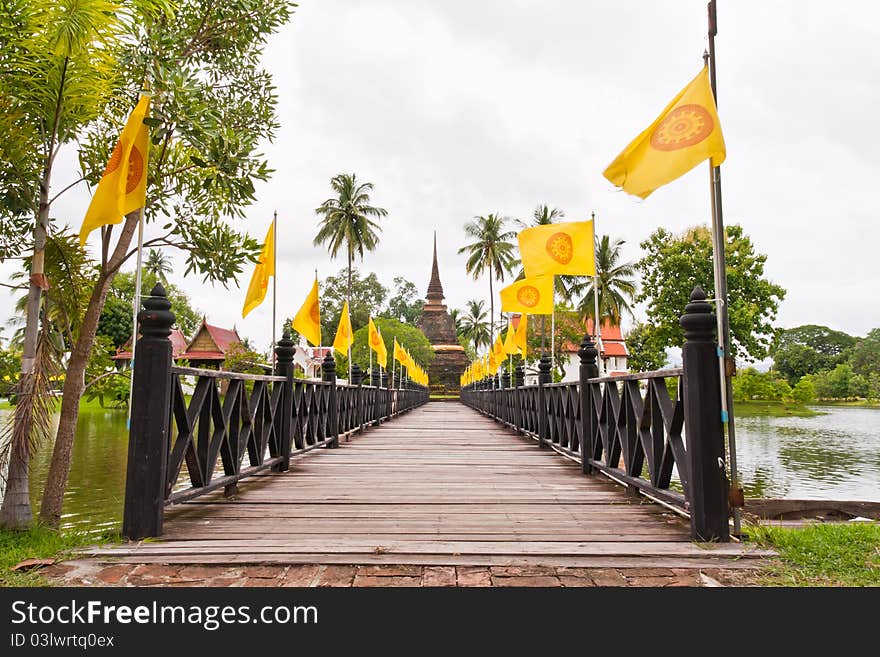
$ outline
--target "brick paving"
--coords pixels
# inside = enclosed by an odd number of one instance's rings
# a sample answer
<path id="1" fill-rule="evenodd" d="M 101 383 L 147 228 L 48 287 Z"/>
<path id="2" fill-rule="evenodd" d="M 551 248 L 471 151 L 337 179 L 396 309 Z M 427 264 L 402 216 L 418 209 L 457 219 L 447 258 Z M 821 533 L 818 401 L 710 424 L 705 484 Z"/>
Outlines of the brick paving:
<path id="1" fill-rule="evenodd" d="M 724 572 L 714 570 L 710 573 L 703 573 L 698 569 L 662 568 L 591 568 L 528 566 L 486 566 L 348 565 L 263 565 L 253 566 L 134 564 L 110 564 L 89 560 L 74 560 L 42 568 L 40 572 L 54 584 L 70 586 L 121 586 L 258 587 L 584 587 L 626 586 L 631 587 L 682 587 L 717 586 L 724 577 Z M 741 586 L 745 580 L 731 583 Z"/>

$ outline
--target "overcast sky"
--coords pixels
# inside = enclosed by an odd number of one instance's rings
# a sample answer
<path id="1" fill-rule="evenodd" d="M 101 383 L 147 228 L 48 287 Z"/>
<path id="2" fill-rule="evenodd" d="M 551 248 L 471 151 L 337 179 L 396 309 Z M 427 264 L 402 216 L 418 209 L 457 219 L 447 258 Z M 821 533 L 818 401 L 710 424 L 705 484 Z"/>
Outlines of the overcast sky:
<path id="1" fill-rule="evenodd" d="M 625 258 L 638 260 L 640 243 L 659 225 L 676 232 L 709 221 L 708 175 L 705 164 L 642 201 L 620 192 L 601 176 L 603 169 L 699 70 L 707 43 L 705 0 L 605 2 L 548 1 L 302 0 L 290 24 L 272 39 L 264 60 L 278 87 L 281 130 L 265 151 L 277 173 L 257 190 L 258 202 L 248 210 L 247 230 L 261 241 L 275 209 L 279 214 L 279 322 L 296 311 L 308 291 L 315 267 L 321 278 L 345 266 L 311 243 L 318 224 L 314 209 L 330 195 L 329 179 L 340 171 L 375 183 L 373 202 L 387 210 L 380 247 L 359 264 L 390 287 L 394 275 L 405 275 L 424 294 L 429 279 L 432 231 L 437 229 L 441 277 L 449 306 L 463 306 L 467 299 L 488 297 L 488 280 L 470 280 L 457 250 L 464 242 L 462 226 L 475 216 L 492 212 L 526 219 L 540 202 L 563 209 L 570 220 L 585 219 L 595 210 L 598 232 L 626 239 Z M 877 110 L 880 105 L 880 19 L 872 4 L 768 0 L 720 0 L 717 45 L 719 114 L 728 149 L 723 169 L 725 222 L 742 224 L 760 252 L 768 255 L 766 275 L 789 291 L 777 317 L 781 327 L 818 322 L 859 336 L 880 325 L 877 210 L 874 195 L 880 176 Z M 263 347 L 271 334 L 271 298 L 242 321 L 240 311 L 251 270 L 240 281 L 241 289 L 204 286 L 198 277 L 183 279 L 181 263 L 175 277 L 213 324 L 236 327 Z M 87 189 L 62 196 L 53 213 L 78 228 L 88 202 Z M 11 316 L 11 296 L 2 294 L 0 310 Z M 61 172 L 54 181 L 58 190 L 69 182 Z"/>

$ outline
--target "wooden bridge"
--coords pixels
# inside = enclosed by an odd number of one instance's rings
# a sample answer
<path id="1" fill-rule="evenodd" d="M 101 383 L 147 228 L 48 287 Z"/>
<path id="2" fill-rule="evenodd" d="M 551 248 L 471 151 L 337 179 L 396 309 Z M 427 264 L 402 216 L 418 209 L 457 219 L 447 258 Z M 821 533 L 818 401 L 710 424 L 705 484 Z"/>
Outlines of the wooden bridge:
<path id="1" fill-rule="evenodd" d="M 145 303 L 136 364 L 124 526 L 129 543 L 93 550 L 97 559 L 139 563 L 291 564 L 393 564 L 479 566 L 540 566 L 600 568 L 749 568 L 768 553 L 728 540 L 728 500 L 717 401 L 718 366 L 711 337 L 712 318 L 703 299 L 695 298 L 682 322 L 688 332 L 683 369 L 633 375 L 621 380 L 597 377 L 595 346 L 585 337 L 579 383 L 549 384 L 549 361 L 541 360 L 539 386 L 523 386 L 523 370 L 463 389 L 462 402 L 429 402 L 427 389 L 373 372 L 365 383 L 356 367 L 351 384 L 336 384 L 333 358 L 325 360 L 323 383 L 293 378 L 293 345 L 286 336 L 278 345 L 276 376 L 255 376 L 173 367 L 167 333 L 173 319 L 160 288 Z"/>
<path id="2" fill-rule="evenodd" d="M 267 563 L 470 565 L 529 565 L 599 567 L 729 568 L 755 566 L 751 558 L 762 555 L 734 543 L 694 544 L 686 520 L 643 498 L 628 497 L 620 486 L 601 476 L 583 477 L 580 466 L 550 450 L 540 450 L 534 443 L 457 402 L 434 402 L 330 449 L 292 459 L 289 471 L 247 478 L 232 501 L 218 492 L 168 510 L 162 539 L 97 550 L 95 556 L 130 562 L 254 564 Z"/>

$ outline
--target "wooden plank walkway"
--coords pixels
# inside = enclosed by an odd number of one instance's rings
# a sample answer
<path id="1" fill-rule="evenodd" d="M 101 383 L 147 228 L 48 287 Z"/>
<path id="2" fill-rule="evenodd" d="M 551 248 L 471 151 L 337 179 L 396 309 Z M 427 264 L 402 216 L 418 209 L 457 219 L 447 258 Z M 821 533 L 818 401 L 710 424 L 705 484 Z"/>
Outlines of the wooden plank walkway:
<path id="1" fill-rule="evenodd" d="M 602 476 L 583 476 L 578 465 L 458 403 L 434 402 L 341 444 L 340 449 L 319 450 L 292 461 L 289 473 L 269 473 L 243 481 L 235 501 L 213 494 L 168 510 L 163 539 L 96 549 L 90 554 L 98 559 L 133 563 L 314 564 L 401 564 L 483 566 L 535 565 L 610 568 L 618 567 L 715 568 L 756 567 L 756 559 L 770 554 L 737 544 L 697 545 L 690 541 L 686 522 L 655 504 L 627 497 L 621 487 Z"/>

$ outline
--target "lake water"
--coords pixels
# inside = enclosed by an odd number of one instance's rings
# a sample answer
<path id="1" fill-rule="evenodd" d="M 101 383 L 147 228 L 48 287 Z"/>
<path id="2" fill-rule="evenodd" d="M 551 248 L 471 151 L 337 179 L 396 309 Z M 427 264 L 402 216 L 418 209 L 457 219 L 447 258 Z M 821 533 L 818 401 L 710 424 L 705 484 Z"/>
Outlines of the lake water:
<path id="1" fill-rule="evenodd" d="M 786 417 L 737 417 L 739 468 L 748 497 L 840 499 L 880 501 L 880 409 L 845 407 L 815 407 L 826 414 L 808 418 Z M 87 408 L 81 410 L 68 489 L 65 498 L 63 522 L 65 526 L 120 527 L 121 523 L 127 453 L 127 435 L 124 411 Z M 31 490 L 36 514 L 51 455 L 51 446 L 46 446 L 36 456 L 32 465 Z"/>

